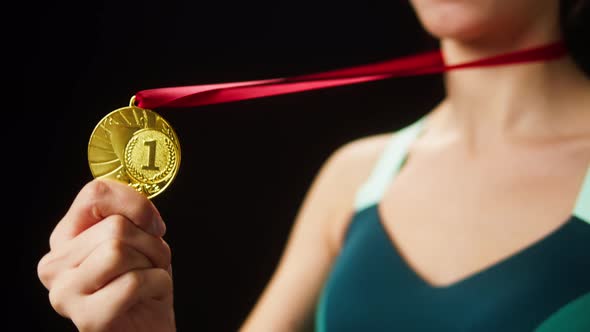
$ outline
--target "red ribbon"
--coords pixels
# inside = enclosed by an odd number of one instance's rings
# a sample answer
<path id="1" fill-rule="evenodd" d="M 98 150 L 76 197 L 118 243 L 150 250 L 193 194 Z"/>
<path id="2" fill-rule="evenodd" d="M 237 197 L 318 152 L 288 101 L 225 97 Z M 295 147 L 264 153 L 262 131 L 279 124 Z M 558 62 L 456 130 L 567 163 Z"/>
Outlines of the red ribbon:
<path id="1" fill-rule="evenodd" d="M 230 102 L 300 92 L 405 76 L 413 76 L 439 73 L 457 69 L 494 66 L 556 59 L 567 54 L 567 50 L 562 40 L 550 44 L 493 56 L 464 63 L 452 65 L 446 65 L 441 51 L 437 50 L 381 62 L 313 74 L 282 78 L 214 84 L 160 88 L 139 91 L 135 97 L 138 107 L 153 109 L 161 107 L 192 107 Z"/>

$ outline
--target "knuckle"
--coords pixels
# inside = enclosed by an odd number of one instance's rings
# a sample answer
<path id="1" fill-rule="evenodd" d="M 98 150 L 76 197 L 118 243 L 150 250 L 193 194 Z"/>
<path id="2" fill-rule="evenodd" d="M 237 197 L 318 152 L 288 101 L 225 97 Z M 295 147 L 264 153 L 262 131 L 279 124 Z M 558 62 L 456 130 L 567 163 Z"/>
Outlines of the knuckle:
<path id="1" fill-rule="evenodd" d="M 51 305 L 56 312 L 63 316 L 66 316 L 65 309 L 65 304 L 63 300 L 63 297 L 60 292 L 56 289 L 51 289 L 49 293 L 49 300 Z"/>
<path id="2" fill-rule="evenodd" d="M 123 285 L 123 289 L 121 290 L 122 294 L 126 297 L 130 297 L 139 292 L 139 291 L 143 284 L 145 280 L 143 274 L 136 271 L 130 271 L 123 276 L 124 280 Z"/>
<path id="3" fill-rule="evenodd" d="M 40 259 L 37 265 L 37 273 L 39 278 L 45 287 L 49 289 L 53 280 L 61 273 L 63 272 L 65 267 L 60 262 L 66 258 L 68 253 L 63 251 L 59 252 L 51 251 Z"/>
<path id="4" fill-rule="evenodd" d="M 109 186 L 106 182 L 96 179 L 88 183 L 82 188 L 81 193 L 82 194 L 89 198 L 93 198 L 102 196 L 107 195 L 110 191 L 111 190 Z"/>
<path id="5" fill-rule="evenodd" d="M 102 199 L 103 200 L 105 196 L 109 195 L 110 189 L 108 184 L 103 181 L 95 179 L 84 186 L 81 190 L 78 196 L 80 197 L 81 204 L 91 217 L 98 220 L 105 218 L 104 217 L 99 206 Z"/>
<path id="6" fill-rule="evenodd" d="M 69 291 L 68 292 L 69 287 L 68 286 L 69 282 L 66 280 L 62 280 L 57 282 L 56 282 L 54 286 L 50 288 L 49 293 L 49 300 L 51 305 L 57 313 L 65 317 L 69 316 L 67 311 L 68 303 L 71 297 Z M 62 279 L 66 278 L 65 275 Z"/>
<path id="7" fill-rule="evenodd" d="M 120 239 L 130 236 L 133 227 L 128 220 L 123 217 L 119 215 L 114 215 L 109 217 L 109 224 L 110 234 L 113 238 Z"/>
<path id="8" fill-rule="evenodd" d="M 162 282 L 162 288 L 168 292 L 172 292 L 173 288 L 173 282 L 172 278 L 168 272 L 166 270 L 162 269 L 157 269 L 158 276 Z"/>
<path id="9" fill-rule="evenodd" d="M 48 253 L 40 259 L 37 265 L 37 273 L 38 277 L 47 288 L 48 283 L 52 276 L 52 274 L 51 270 L 49 266 L 50 256 L 50 254 Z"/>
<path id="10" fill-rule="evenodd" d="M 114 239 L 108 240 L 104 247 L 102 255 L 103 262 L 104 260 L 108 266 L 115 266 L 120 264 L 124 262 L 128 256 L 128 249 L 126 245 L 119 239 Z"/>

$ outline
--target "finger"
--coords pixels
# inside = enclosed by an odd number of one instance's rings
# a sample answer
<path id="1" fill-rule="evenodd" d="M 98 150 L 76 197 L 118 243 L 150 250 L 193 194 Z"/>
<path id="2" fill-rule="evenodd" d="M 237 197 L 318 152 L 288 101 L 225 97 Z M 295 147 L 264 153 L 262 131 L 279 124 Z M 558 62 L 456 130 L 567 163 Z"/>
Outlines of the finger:
<path id="1" fill-rule="evenodd" d="M 116 240 L 135 249 L 148 258 L 153 267 L 166 268 L 170 265 L 171 257 L 170 247 L 163 239 L 153 236 L 143 231 L 124 217 L 119 215 L 113 215 L 106 218 L 83 232 L 73 239 L 51 251 L 41 259 L 38 265 L 38 274 L 40 279 L 46 288 L 51 288 L 52 281 L 62 271 L 74 268 L 80 265 L 90 254 L 94 249 L 104 242 Z"/>
<path id="2" fill-rule="evenodd" d="M 82 294 L 75 288 L 77 277 L 77 271 L 73 270 L 69 270 L 59 275 L 49 290 L 49 298 L 51 305 L 58 314 L 66 318 L 71 318 L 72 308 L 79 307 L 82 299 Z"/>
<path id="3" fill-rule="evenodd" d="M 151 268 L 151 264 L 147 258 L 134 249 L 121 243 L 116 241 L 103 243 L 93 251 L 90 255 L 79 267 L 65 271 L 58 276 L 50 290 L 50 301 L 55 310 L 61 315 L 67 318 L 72 318 L 72 315 L 83 301 L 82 298 L 98 290 L 112 280 L 125 273 L 135 269 L 140 269 Z"/>
<path id="4" fill-rule="evenodd" d="M 141 269 L 147 269 L 153 267 L 148 258 L 133 248 L 117 240 L 111 240 L 103 243 L 90 254 L 87 259 L 83 261 L 77 269 L 79 278 L 77 287 L 82 294 L 90 294 L 95 292 L 119 276 L 132 270 Z"/>
<path id="5" fill-rule="evenodd" d="M 113 180 L 101 180 L 92 181 L 82 188 L 62 220 L 57 225 L 50 237 L 50 245 L 52 249 L 75 237 L 82 232 L 108 216 L 116 214 L 124 216 L 146 232 L 161 237 L 165 232 L 165 225 L 159 213 L 155 207 L 147 198 L 128 186 Z"/>
<path id="6" fill-rule="evenodd" d="M 92 262 L 85 263 L 84 268 L 78 268 L 67 271 L 59 276 L 49 293 L 50 302 L 55 311 L 63 317 L 74 320 L 77 327 L 84 325 L 89 327 L 105 326 L 137 303 L 148 300 L 158 301 L 163 305 L 171 305 L 172 297 L 172 280 L 169 274 L 164 269 L 154 268 L 130 270 L 121 274 L 93 293 L 89 295 L 82 290 L 91 284 L 91 274 L 95 272 L 106 274 Z M 129 257 L 134 261 L 134 266 L 140 267 L 145 266 L 146 260 Z M 99 265 L 104 261 L 98 259 Z M 93 328 L 79 330 L 96 330 Z"/>
<path id="7" fill-rule="evenodd" d="M 164 302 L 171 301 L 173 292 L 173 286 L 171 277 L 164 269 L 152 268 L 151 269 L 135 270 L 126 273 L 115 279 L 93 294 L 88 296 L 88 300 L 98 303 L 109 303 L 109 305 L 96 308 L 93 313 L 105 319 L 113 319 L 123 312 L 125 312 L 139 302 L 151 300 Z"/>

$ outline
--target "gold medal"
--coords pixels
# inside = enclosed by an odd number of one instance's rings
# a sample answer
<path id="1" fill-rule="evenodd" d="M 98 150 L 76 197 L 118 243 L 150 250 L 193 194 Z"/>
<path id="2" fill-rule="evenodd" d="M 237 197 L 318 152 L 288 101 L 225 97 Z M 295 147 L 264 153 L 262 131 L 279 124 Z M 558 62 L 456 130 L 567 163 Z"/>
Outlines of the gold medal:
<path id="1" fill-rule="evenodd" d="M 128 107 L 120 108 L 108 114 L 100 121 L 91 134 L 88 147 L 88 160 L 92 175 L 96 178 L 105 178 L 114 179 L 126 183 L 149 198 L 153 198 L 164 190 L 174 179 L 179 169 L 180 163 L 180 145 L 176 134 L 168 122 L 155 112 L 135 106 L 135 98 L 133 97 Z"/>

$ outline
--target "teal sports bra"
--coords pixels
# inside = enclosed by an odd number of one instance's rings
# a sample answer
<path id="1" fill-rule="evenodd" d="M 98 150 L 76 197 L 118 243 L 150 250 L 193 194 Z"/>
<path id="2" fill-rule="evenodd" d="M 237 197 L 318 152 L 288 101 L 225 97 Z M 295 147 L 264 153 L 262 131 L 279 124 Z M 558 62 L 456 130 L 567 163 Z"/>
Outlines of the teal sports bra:
<path id="1" fill-rule="evenodd" d="M 316 310 L 316 332 L 430 331 L 519 332 L 573 332 L 590 331 L 590 167 L 582 185 L 575 208 L 569 220 L 549 235 L 506 259 L 474 275 L 445 287 L 431 286 L 417 275 L 396 250 L 383 227 L 377 208 L 378 203 L 404 161 L 408 148 L 421 131 L 422 119 L 393 136 L 368 180 L 358 193 L 355 213 L 348 228 L 342 249 L 334 264 L 322 291 Z"/>

